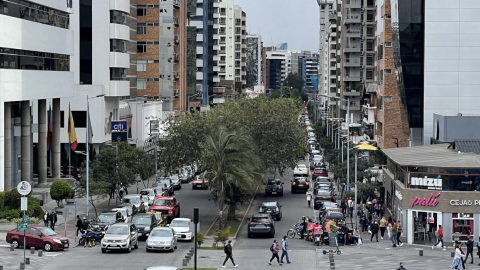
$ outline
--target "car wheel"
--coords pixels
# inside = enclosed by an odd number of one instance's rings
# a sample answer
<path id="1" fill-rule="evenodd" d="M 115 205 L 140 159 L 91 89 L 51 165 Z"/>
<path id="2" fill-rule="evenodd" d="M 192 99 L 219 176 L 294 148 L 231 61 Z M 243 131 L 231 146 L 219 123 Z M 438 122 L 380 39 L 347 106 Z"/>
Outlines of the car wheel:
<path id="1" fill-rule="evenodd" d="M 271 232 L 269 236 L 270 238 L 274 238 L 275 232 Z"/>
<path id="2" fill-rule="evenodd" d="M 280 214 L 277 218 L 278 222 L 279 221 L 283 218 L 282 217 Z"/>
<path id="3" fill-rule="evenodd" d="M 192 190 L 196 189 L 195 188 L 195 187 L 192 183 Z"/>
<path id="4" fill-rule="evenodd" d="M 102 253 L 106 253 L 106 249 L 103 248 L 101 249 Z"/>
<path id="5" fill-rule="evenodd" d="M 127 253 L 130 253 L 132 249 L 131 243 L 128 244 Z"/>
<path id="6" fill-rule="evenodd" d="M 175 245 L 174 249 L 177 249 L 177 245 Z"/>
<path id="7" fill-rule="evenodd" d="M 248 234 L 248 238 L 252 238 L 252 235 L 249 231 Z"/>
<path id="8" fill-rule="evenodd" d="M 182 188 L 182 185 L 180 185 L 179 190 L 183 189 Z"/>
<path id="9" fill-rule="evenodd" d="M 48 242 L 47 241 L 44 245 L 44 251 L 48 252 L 52 250 L 52 244 Z"/>
<path id="10" fill-rule="evenodd" d="M 281 196 L 283 196 L 283 191 L 280 193 L 278 194 Z"/>
<path id="11" fill-rule="evenodd" d="M 146 251 L 147 253 L 151 251 L 147 248 L 149 247 L 146 247 Z"/>
<path id="12" fill-rule="evenodd" d="M 19 246 L 19 241 L 15 239 L 13 241 L 12 239 L 11 245 L 12 243 L 15 249 L 18 248 L 19 248 L 20 244 Z"/>

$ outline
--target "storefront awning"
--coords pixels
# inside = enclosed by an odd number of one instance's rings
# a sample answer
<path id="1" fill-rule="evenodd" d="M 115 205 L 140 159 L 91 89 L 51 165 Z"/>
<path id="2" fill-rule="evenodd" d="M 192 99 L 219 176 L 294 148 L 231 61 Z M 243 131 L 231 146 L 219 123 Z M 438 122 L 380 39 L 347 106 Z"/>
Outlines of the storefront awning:
<path id="1" fill-rule="evenodd" d="M 437 144 L 431 145 L 397 148 L 382 149 L 386 156 L 395 163 L 401 166 L 420 167 L 458 168 L 480 168 L 480 155 L 472 153 L 460 153 L 459 152 L 450 148 L 446 148 L 451 144 Z"/>

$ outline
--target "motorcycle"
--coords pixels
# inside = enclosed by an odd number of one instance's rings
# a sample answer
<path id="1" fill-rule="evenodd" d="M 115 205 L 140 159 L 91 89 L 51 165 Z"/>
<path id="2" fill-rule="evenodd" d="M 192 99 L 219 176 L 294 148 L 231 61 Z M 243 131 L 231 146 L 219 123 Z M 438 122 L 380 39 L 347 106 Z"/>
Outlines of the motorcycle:
<path id="1" fill-rule="evenodd" d="M 301 237 L 303 229 L 303 226 L 299 223 L 298 223 L 293 226 L 294 228 L 295 229 L 290 229 L 287 233 L 287 237 L 290 239 L 292 239 L 297 235 Z"/>
<path id="2" fill-rule="evenodd" d="M 97 228 L 93 228 L 90 226 L 87 230 L 86 232 L 83 232 L 81 237 L 79 240 L 79 245 L 83 245 L 85 248 L 87 244 L 90 246 L 93 244 L 94 247 L 96 243 L 100 243 L 102 238 L 104 237 L 105 233 L 109 226 L 105 226 L 104 230 Z"/>

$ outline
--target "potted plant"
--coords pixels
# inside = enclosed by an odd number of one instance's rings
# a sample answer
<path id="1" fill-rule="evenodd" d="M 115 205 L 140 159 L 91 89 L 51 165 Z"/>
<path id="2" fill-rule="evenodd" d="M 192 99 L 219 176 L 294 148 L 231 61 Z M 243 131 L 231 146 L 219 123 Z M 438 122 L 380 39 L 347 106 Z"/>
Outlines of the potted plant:
<path id="1" fill-rule="evenodd" d="M 51 198 L 57 202 L 57 208 L 59 212 L 63 212 L 63 207 L 62 203 L 64 199 L 66 199 L 70 197 L 73 191 L 73 190 L 69 184 L 65 181 L 61 180 L 58 180 L 53 183 L 52 184 L 50 188 L 50 194 Z"/>
<path id="2" fill-rule="evenodd" d="M 74 204 L 75 200 L 74 198 L 75 194 L 75 190 L 72 188 L 68 198 L 65 199 L 65 200 L 67 204 L 67 205 L 71 205 Z"/>

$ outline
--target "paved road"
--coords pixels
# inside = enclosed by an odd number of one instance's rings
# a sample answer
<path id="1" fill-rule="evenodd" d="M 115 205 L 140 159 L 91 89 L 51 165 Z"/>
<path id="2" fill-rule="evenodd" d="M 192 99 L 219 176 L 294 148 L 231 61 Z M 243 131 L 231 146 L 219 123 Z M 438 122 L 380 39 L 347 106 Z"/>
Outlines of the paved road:
<path id="1" fill-rule="evenodd" d="M 275 177 L 281 180 L 284 184 L 284 196 L 272 196 L 264 197 L 264 190 L 260 190 L 259 195 L 257 195 L 257 199 L 252 206 L 252 209 L 249 216 L 254 213 L 257 213 L 261 203 L 267 201 L 278 201 L 282 206 L 283 218 L 279 221 L 275 221 L 275 227 L 276 233 L 274 238 L 279 242 L 289 229 L 293 228 L 293 225 L 300 221 L 303 215 L 313 218 L 313 208 L 308 208 L 305 193 L 301 192 L 291 193 L 291 184 L 290 182 L 293 178 L 293 171 L 289 169 L 282 178 L 278 173 Z M 268 250 L 273 239 L 259 236 L 249 239 L 247 233 L 247 226 L 244 225 L 238 235 L 235 245 L 235 249 L 265 248 L 264 249 Z M 290 240 L 289 245 L 290 249 L 312 249 L 313 245 L 311 242 L 307 242 L 296 237 L 295 239 Z M 308 164 L 308 159 L 307 161 L 303 164 Z"/>

